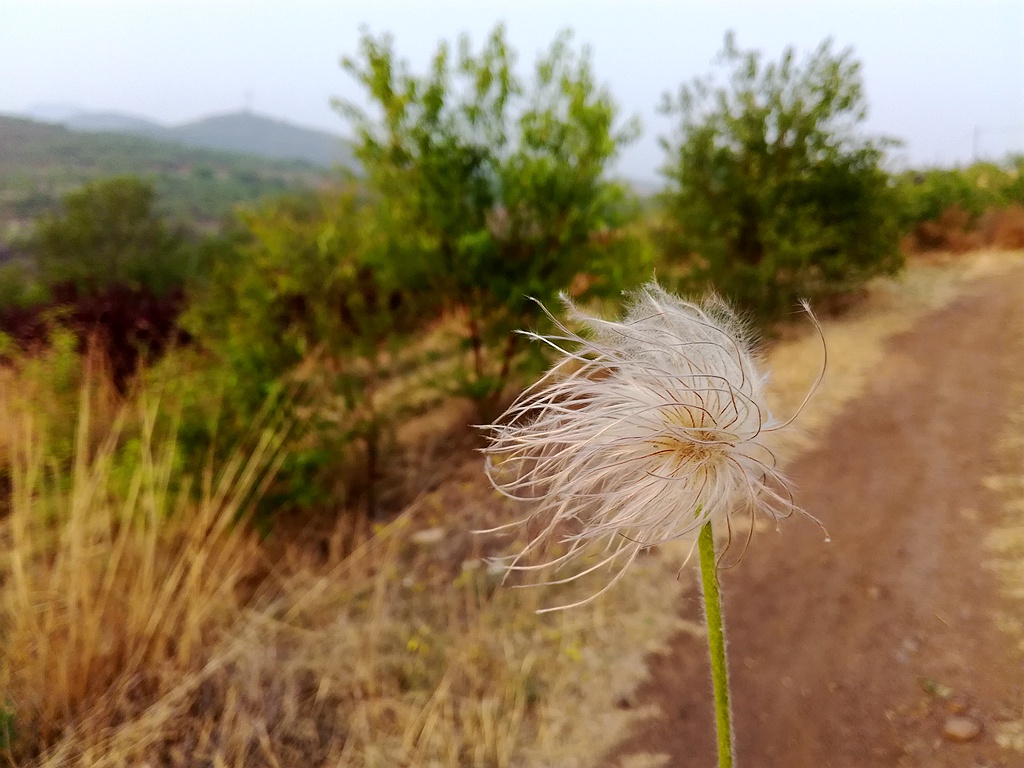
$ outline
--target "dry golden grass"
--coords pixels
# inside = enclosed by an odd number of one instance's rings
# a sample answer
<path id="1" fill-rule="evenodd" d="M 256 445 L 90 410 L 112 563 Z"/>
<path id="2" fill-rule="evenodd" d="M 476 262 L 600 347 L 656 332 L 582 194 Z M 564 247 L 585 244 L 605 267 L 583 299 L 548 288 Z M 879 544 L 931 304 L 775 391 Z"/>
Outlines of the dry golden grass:
<path id="1" fill-rule="evenodd" d="M 469 527 L 510 513 L 479 479 L 475 463 L 460 477 L 421 499 L 346 558 L 330 560 L 296 546 L 270 567 L 265 548 L 240 517 L 276 456 L 279 434 L 268 430 L 255 451 L 201 477 L 197 493 L 180 483 L 174 431 L 157 415 L 162 403 L 144 393 L 122 406 L 99 409 L 102 375 L 86 373 L 76 402 L 44 408 L 45 386 L 32 371 L 6 372 L 0 412 L 5 429 L 2 469 L 11 482 L 10 507 L 0 521 L 0 625 L 4 632 L 0 664 L 0 738 L 12 763 L 23 765 L 340 765 L 344 766 L 511 765 L 560 754 L 559 765 L 581 765 L 610 744 L 611 725 L 631 715 L 615 708 L 652 646 L 645 636 L 668 637 L 675 628 L 672 574 L 653 556 L 641 565 L 648 587 L 594 611 L 539 617 L 535 609 L 566 598 L 547 590 L 498 589 L 500 574 L 482 558 L 500 545 L 470 535 Z M 578 708 L 612 713 L 594 721 L 590 751 L 577 749 Z M 78 420 L 69 452 L 42 423 L 52 416 L 52 424 Z"/>
<path id="2" fill-rule="evenodd" d="M 608 671 L 616 660 L 595 636 L 615 633 L 634 618 L 636 609 L 612 620 L 599 612 L 539 617 L 533 612 L 552 596 L 539 590 L 496 589 L 498 577 L 477 560 L 465 561 L 456 574 L 421 549 L 447 546 L 440 543 L 416 544 L 418 526 L 409 514 L 381 530 L 367 546 L 326 572 L 309 567 L 286 578 L 277 599 L 249 615 L 236 634 L 241 640 L 222 668 L 230 672 L 221 680 L 231 699 L 249 703 L 246 719 L 265 735 L 266 753 L 248 756 L 249 762 L 288 765 L 301 761 L 349 766 L 493 765 L 542 764 L 542 756 L 559 755 L 558 765 L 586 765 L 577 743 L 563 739 L 595 696 L 611 696 Z M 234 749 L 228 760 L 235 763 L 242 756 Z"/>
<path id="3" fill-rule="evenodd" d="M 416 501 L 356 549 L 261 543 L 238 516 L 276 459 L 277 433 L 269 431 L 256 451 L 210 471 L 192 494 L 179 485 L 173 431 L 157 427 L 159 402 L 144 395 L 123 405 L 93 375 L 71 402 L 48 394 L 44 378 L 0 371 L 0 464 L 12 481 L 12 509 L 0 513 L 3 559 L 0 574 L 0 746 L 11 723 L 17 729 L 8 757 L 18 765 L 447 766 L 591 765 L 613 745 L 629 721 L 646 714 L 631 704 L 634 689 L 646 673 L 644 656 L 663 647 L 676 631 L 702 631 L 678 620 L 676 606 L 692 587 L 690 577 L 675 578 L 686 549 L 671 546 L 641 559 L 620 586 L 595 603 L 569 612 L 538 615 L 533 611 L 592 593 L 594 582 L 529 590 L 499 586 L 502 574 L 486 560 L 522 543 L 468 532 L 523 512 L 490 491 L 475 460 L 447 468 L 448 480 Z M 959 292 L 972 276 L 999 269 L 1010 254 L 981 255 L 946 264 L 915 264 L 901 281 L 875 284 L 865 305 L 824 325 L 831 358 L 825 385 L 802 420 L 810 436 L 858 391 L 882 358 L 884 341 Z M 783 414 L 797 404 L 821 360 L 817 337 L 807 328 L 770 350 L 777 409 Z M 77 422 L 72 448 L 60 445 L 60 425 Z M 788 455 L 810 443 L 788 446 Z"/>
<path id="4" fill-rule="evenodd" d="M 110 729 L 139 715 L 207 663 L 212 644 L 240 611 L 235 589 L 257 558 L 257 539 L 236 523 L 272 464 L 280 436 L 269 430 L 250 455 L 237 458 L 204 479 L 198 494 L 177 486 L 175 435 L 157 433 L 157 402 L 144 399 L 123 409 L 103 425 L 96 418 L 110 415 L 95 406 L 106 401 L 107 384 L 90 370 L 87 362 L 79 398 L 74 443 L 68 455 L 47 441 L 54 436 L 31 371 L 13 379 L 7 370 L 0 405 L 0 421 L 5 425 L 2 471 L 11 489 L 0 532 L 4 557 L 0 570 L 0 626 L 3 632 L 0 683 L 15 723 L 11 757 L 56 766 L 77 758 L 91 765 L 107 747 Z M 123 440 L 130 421 L 139 436 Z"/>

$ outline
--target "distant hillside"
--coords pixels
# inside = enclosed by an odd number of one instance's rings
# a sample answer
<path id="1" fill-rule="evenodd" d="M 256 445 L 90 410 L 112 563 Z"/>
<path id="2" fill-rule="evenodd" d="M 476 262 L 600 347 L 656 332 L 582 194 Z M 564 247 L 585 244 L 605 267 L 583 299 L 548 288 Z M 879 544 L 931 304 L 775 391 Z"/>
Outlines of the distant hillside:
<path id="1" fill-rule="evenodd" d="M 298 159 L 326 167 L 351 164 L 352 156 L 349 145 L 336 135 L 321 131 L 298 127 L 289 123 L 256 115 L 250 112 L 238 112 L 210 117 L 170 129 L 171 136 L 187 145 L 249 153 L 273 159 Z"/>
<path id="2" fill-rule="evenodd" d="M 267 195 L 325 184 L 332 175 L 325 169 L 307 162 L 292 160 L 271 160 L 254 156 L 193 147 L 147 137 L 121 134 L 76 132 L 60 126 L 0 115 L 0 242 L 23 233 L 37 215 L 56 206 L 63 194 L 94 178 L 131 173 L 152 179 L 162 206 L 167 213 L 202 226 L 212 225 L 239 203 L 248 203 Z"/>
<path id="3" fill-rule="evenodd" d="M 301 160 L 323 167 L 348 166 L 352 163 L 351 147 L 339 135 L 303 127 L 247 111 L 242 111 L 212 116 L 177 126 L 168 127 L 144 118 L 119 113 L 99 112 L 80 112 L 62 116 L 57 122 L 72 130 L 90 132 L 112 132 L 139 135 L 158 140 L 174 142 L 189 146 L 251 154 L 270 159 Z"/>
<path id="4" fill-rule="evenodd" d="M 139 135 L 166 140 L 165 134 L 167 130 L 164 126 L 146 119 L 124 114 L 107 112 L 87 113 L 83 112 L 74 114 L 59 120 L 47 120 L 43 122 L 53 122 L 76 131 L 125 133 Z"/>

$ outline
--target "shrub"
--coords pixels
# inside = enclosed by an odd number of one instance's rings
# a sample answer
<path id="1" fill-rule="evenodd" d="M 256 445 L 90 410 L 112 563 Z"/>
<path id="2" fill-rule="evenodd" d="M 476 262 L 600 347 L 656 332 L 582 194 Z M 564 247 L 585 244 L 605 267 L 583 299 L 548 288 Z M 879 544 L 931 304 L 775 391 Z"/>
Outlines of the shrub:
<path id="1" fill-rule="evenodd" d="M 60 211 L 41 216 L 26 248 L 37 262 L 41 278 L 46 284 L 72 283 L 84 290 L 102 289 L 111 285 L 127 285 L 146 288 L 158 294 L 180 286 L 195 268 L 180 232 L 176 232 L 154 210 L 154 190 L 149 183 L 135 177 L 123 176 L 93 182 L 65 196 Z"/>
<path id="2" fill-rule="evenodd" d="M 862 138 L 855 130 L 867 114 L 858 65 L 848 50 L 835 55 L 827 41 L 801 66 L 788 48 L 779 62 L 764 64 L 759 53 L 740 51 L 729 34 L 720 60 L 730 71 L 729 85 L 715 87 L 711 77 L 683 85 L 674 99 L 667 95 L 662 109 L 679 120 L 675 135 L 662 141 L 669 157 L 663 171 L 670 184 L 663 198 L 669 225 L 662 238 L 667 256 L 686 270 L 680 288 L 696 292 L 714 288 L 766 320 L 787 312 L 797 298 L 851 289 L 872 275 L 895 271 L 901 264 L 894 196 L 881 165 L 886 141 Z"/>
<path id="3" fill-rule="evenodd" d="M 401 396 L 379 394 L 391 367 L 402 357 L 402 338 L 416 327 L 431 302 L 428 293 L 418 290 L 411 265 L 400 256 L 405 248 L 388 230 L 354 187 L 341 190 L 280 199 L 241 215 L 241 229 L 233 252 L 218 261 L 205 288 L 199 292 L 183 323 L 210 359 L 191 375 L 201 381 L 184 432 L 198 455 L 214 441 L 213 424 L 221 433 L 215 436 L 222 448 L 232 444 L 235 435 L 243 434 L 254 415 L 287 392 L 302 412 L 301 425 L 282 472 L 288 486 L 287 501 L 302 505 L 348 491 L 344 469 L 359 453 L 372 491 L 380 454 L 387 446 L 391 426 L 408 406 Z M 203 391 L 221 393 L 216 397 L 203 397 Z"/>
<path id="4" fill-rule="evenodd" d="M 22 308 L 47 302 L 49 296 L 47 289 L 39 280 L 31 266 L 23 261 L 12 260 L 5 263 L 0 263 L 0 311 L 12 308 Z"/>
<path id="5" fill-rule="evenodd" d="M 900 199 L 901 226 L 908 235 L 906 246 L 910 251 L 944 250 L 959 252 L 987 245 L 1011 249 L 1020 239 L 1017 230 L 1017 212 L 1024 203 L 1024 159 L 1011 157 L 1001 164 L 983 162 L 964 168 L 908 171 L 896 177 L 896 189 Z"/>
<path id="6" fill-rule="evenodd" d="M 177 288 L 159 295 L 144 287 L 124 284 L 112 284 L 86 292 L 71 281 L 51 286 L 45 303 L 0 307 L 0 332 L 4 341 L 0 348 L 0 357 L 8 357 L 19 352 L 32 352 L 44 348 L 55 334 L 70 334 L 75 340 L 75 348 L 80 352 L 92 343 L 109 362 L 115 384 L 123 392 L 143 361 L 158 359 L 168 347 L 187 342 L 189 338 L 177 327 L 177 320 L 185 302 L 184 290 Z"/>
<path id="7" fill-rule="evenodd" d="M 340 103 L 356 134 L 356 154 L 366 174 L 365 182 L 386 206 L 391 227 L 416 246 L 428 288 L 461 323 L 469 360 L 457 390 L 483 403 L 499 396 L 520 358 L 514 329 L 535 324 L 544 317 L 535 299 L 547 303 L 575 284 L 590 295 L 616 291 L 645 274 L 638 244 L 625 228 L 638 210 L 623 187 L 607 179 L 608 164 L 639 132 L 635 119 L 617 128 L 617 109 L 607 89 L 597 84 L 588 51 L 573 52 L 568 34 L 561 35 L 537 63 L 533 81 L 528 87 L 517 77 L 503 27 L 496 28 L 478 55 L 473 54 L 468 37 L 461 38 L 454 58 L 448 45 L 441 43 L 426 75 L 416 75 L 395 54 L 392 38 L 363 35 L 359 57 L 346 58 L 343 65 L 365 89 L 379 117 L 371 116 L 351 103 Z"/>
<path id="8" fill-rule="evenodd" d="M 1008 250 L 1019 249 L 1024 249 L 1024 205 L 1012 204 L 1003 210 L 992 213 L 985 222 L 986 225 L 984 229 L 987 241 L 996 247 Z"/>
<path id="9" fill-rule="evenodd" d="M 927 221 L 936 221 L 946 212 L 955 208 L 966 214 L 965 224 L 976 219 L 993 200 L 988 191 L 973 185 L 962 171 L 955 169 L 937 169 L 922 173 L 912 172 L 902 177 L 905 198 L 904 215 L 907 225 Z"/>
<path id="10" fill-rule="evenodd" d="M 186 284 L 198 277 L 200 260 L 213 259 L 219 246 L 215 239 L 192 244 L 157 213 L 151 184 L 127 175 L 94 182 L 66 195 L 60 210 L 42 215 L 30 237 L 19 248 L 29 259 L 0 265 L 0 355 L 39 348 L 57 328 L 69 330 L 77 337 L 80 351 L 90 342 L 100 344 L 104 355 L 109 359 L 118 388 L 124 389 L 142 361 L 158 358 L 168 347 L 188 340 L 177 327 L 178 316 L 184 305 Z"/>

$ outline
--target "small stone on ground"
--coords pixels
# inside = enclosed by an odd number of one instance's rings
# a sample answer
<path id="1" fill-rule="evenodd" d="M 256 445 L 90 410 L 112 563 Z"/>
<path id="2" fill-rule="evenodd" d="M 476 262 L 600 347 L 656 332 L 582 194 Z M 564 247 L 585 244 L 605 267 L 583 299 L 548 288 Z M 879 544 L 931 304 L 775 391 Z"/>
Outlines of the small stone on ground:
<path id="1" fill-rule="evenodd" d="M 978 721 L 972 718 L 964 716 L 950 716 L 945 722 L 943 728 L 943 737 L 950 741 L 961 743 L 971 741 L 977 738 L 982 733 L 982 726 Z"/>

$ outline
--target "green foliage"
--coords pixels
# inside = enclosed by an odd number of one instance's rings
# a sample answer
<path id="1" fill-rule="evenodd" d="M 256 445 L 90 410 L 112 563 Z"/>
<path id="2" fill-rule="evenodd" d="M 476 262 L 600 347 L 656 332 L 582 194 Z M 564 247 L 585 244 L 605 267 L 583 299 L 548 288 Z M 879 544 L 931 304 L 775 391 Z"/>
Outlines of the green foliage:
<path id="1" fill-rule="evenodd" d="M 481 401 L 495 397 L 507 383 L 518 357 L 514 328 L 538 323 L 543 316 L 537 302 L 553 302 L 559 293 L 584 283 L 586 296 L 617 291 L 644 271 L 637 242 L 622 229 L 637 212 L 624 187 L 606 179 L 607 165 L 639 131 L 635 120 L 616 129 L 617 109 L 608 91 L 596 83 L 588 51 L 573 52 L 566 32 L 537 63 L 532 83 L 528 87 L 514 74 L 514 56 L 499 25 L 475 56 L 467 37 L 461 37 L 454 55 L 446 42 L 439 46 L 427 73 L 418 76 L 396 55 L 391 37 L 374 38 L 364 31 L 358 57 L 344 59 L 343 66 L 364 87 L 377 115 L 371 116 L 349 102 L 338 105 L 354 126 L 356 154 L 366 175 L 365 182 L 387 206 L 388 229 L 419 253 L 412 261 L 426 267 L 423 276 L 433 296 L 463 324 L 463 340 L 470 359 L 458 389 Z"/>
<path id="2" fill-rule="evenodd" d="M 36 304 L 44 303 L 48 298 L 48 292 L 45 285 L 40 282 L 31 266 L 19 260 L 0 264 L 0 310 L 11 307 L 26 307 Z"/>
<path id="3" fill-rule="evenodd" d="M 966 214 L 968 226 L 973 225 L 987 209 L 1005 207 L 1012 204 L 1024 204 L 1024 157 L 1012 157 L 1002 164 L 982 162 L 963 169 L 929 169 L 921 171 L 907 171 L 897 177 L 897 191 L 901 199 L 901 222 L 906 230 L 921 222 L 936 221 L 948 210 L 957 209 Z"/>
<path id="4" fill-rule="evenodd" d="M 244 433 L 252 419 L 267 403 L 284 398 L 302 411 L 300 433 L 282 473 L 290 482 L 290 500 L 309 504 L 333 489 L 343 493 L 336 480 L 353 458 L 353 445 L 360 448 L 372 483 L 377 460 L 393 424 L 407 404 L 399 397 L 378 396 L 390 362 L 399 359 L 402 337 L 416 326 L 421 304 L 409 265 L 394 257 L 404 246 L 380 227 L 371 207 L 351 188 L 339 192 L 287 198 L 242 215 L 232 253 L 222 254 L 205 288 L 198 295 L 183 323 L 213 357 L 213 365 L 199 374 L 200 389 L 218 392 L 215 415 L 198 410 L 202 422 L 184 426 L 183 439 L 202 446 L 209 443 L 214 423 L 230 439 Z"/>
<path id="5" fill-rule="evenodd" d="M 1005 164 L 1007 169 L 1006 176 L 1006 183 L 1002 190 L 1005 197 L 1010 203 L 1024 205 L 1024 154 L 1018 154 L 1008 157 Z"/>
<path id="6" fill-rule="evenodd" d="M 75 422 L 71 416 L 77 407 L 88 366 L 79 350 L 77 336 L 56 322 L 56 317 L 50 326 L 45 345 L 35 354 L 24 354 L 0 332 L 0 352 L 5 358 L 0 374 L 0 389 L 9 388 L 0 401 L 0 408 L 8 406 L 11 399 L 19 398 L 30 404 L 36 430 L 51 448 L 54 460 L 65 466 L 70 462 L 74 450 Z M 0 440 L 0 454 L 3 454 L 4 440 Z M 0 470 L 0 488 L 4 479 Z M 59 315 L 60 310 L 53 310 L 52 315 Z"/>
<path id="7" fill-rule="evenodd" d="M 181 284 L 194 269 L 183 239 L 154 211 L 154 192 L 151 185 L 135 177 L 126 176 L 97 181 L 65 196 L 61 211 L 41 217 L 26 249 L 36 258 L 42 280 L 48 284 L 71 282 L 84 289 L 95 290 L 112 285 L 129 285 L 147 288 L 159 293 Z"/>
<path id="8" fill-rule="evenodd" d="M 141 137 L 108 133 L 80 133 L 56 126 L 0 115 L 0 134 L 3 138 L 3 150 L 0 154 L 0 241 L 21 237 L 33 219 L 58 207 L 63 194 L 91 181 L 105 177 L 132 174 L 146 177 L 155 188 L 159 213 L 178 219 L 191 221 L 201 231 L 216 226 L 237 204 L 253 202 L 267 195 L 315 187 L 329 177 L 327 171 L 304 162 L 276 160 L 198 148 Z"/>
<path id="9" fill-rule="evenodd" d="M 682 86 L 675 99 L 666 96 L 663 110 L 680 120 L 674 137 L 662 140 L 669 158 L 663 171 L 670 182 L 664 198 L 668 223 L 663 245 L 669 258 L 688 267 L 682 288 L 698 291 L 714 288 L 766 320 L 786 312 L 797 298 L 851 288 L 872 275 L 896 270 L 900 265 L 895 198 L 881 165 L 886 142 L 860 138 L 855 129 L 865 118 L 866 108 L 858 66 L 849 50 L 835 55 L 827 41 L 802 65 L 797 64 L 793 50 L 787 49 L 778 63 L 763 63 L 758 53 L 741 51 L 729 34 L 720 61 L 730 72 L 728 85 L 715 87 L 710 77 Z"/>
<path id="10" fill-rule="evenodd" d="M 972 220 L 977 218 L 992 201 L 992 197 L 987 190 L 981 189 L 971 183 L 962 171 L 955 169 L 936 169 L 921 173 L 910 171 L 898 178 L 899 190 L 904 195 L 903 216 L 904 225 L 937 220 L 949 208 L 960 207 Z"/>

